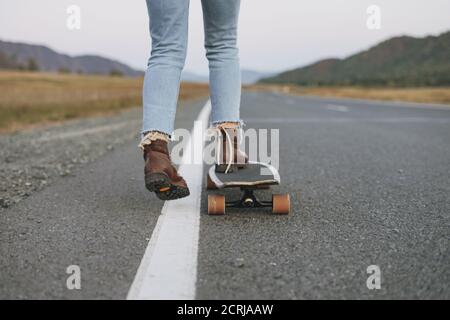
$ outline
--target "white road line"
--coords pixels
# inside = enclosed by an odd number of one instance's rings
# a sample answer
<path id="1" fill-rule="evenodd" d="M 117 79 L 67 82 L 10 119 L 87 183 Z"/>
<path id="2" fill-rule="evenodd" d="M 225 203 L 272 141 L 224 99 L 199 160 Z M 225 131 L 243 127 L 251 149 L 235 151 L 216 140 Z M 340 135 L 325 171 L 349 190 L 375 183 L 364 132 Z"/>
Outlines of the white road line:
<path id="1" fill-rule="evenodd" d="M 246 122 L 250 125 L 254 123 L 257 124 L 275 124 L 279 123 L 284 124 L 294 124 L 311 123 L 318 124 L 322 123 L 326 124 L 331 123 L 391 123 L 395 124 L 410 123 L 423 123 L 446 124 L 450 123 L 450 118 L 424 117 L 396 117 L 388 118 L 390 117 L 382 118 L 330 118 L 315 118 L 309 117 L 307 118 L 246 118 Z"/>
<path id="2" fill-rule="evenodd" d="M 127 120 L 127 121 L 120 122 L 115 124 L 109 124 L 92 128 L 88 128 L 79 130 L 70 131 L 62 133 L 52 133 L 38 138 L 36 141 L 41 142 L 49 142 L 54 140 L 67 139 L 73 138 L 90 134 L 94 134 L 106 131 L 111 131 L 118 130 L 131 125 L 136 125 L 140 123 L 140 121 L 136 120 L 131 121 Z"/>
<path id="3" fill-rule="evenodd" d="M 296 102 L 294 99 L 290 98 L 285 100 L 286 104 L 290 105 L 294 105 Z"/>
<path id="4" fill-rule="evenodd" d="M 328 104 L 326 108 L 329 110 L 334 111 L 343 112 L 347 112 L 349 111 L 349 107 L 341 105 Z"/>
<path id="5" fill-rule="evenodd" d="M 203 143 L 202 133 L 207 129 L 208 120 L 211 109 L 210 100 L 203 108 L 198 117 L 191 134 L 191 138 L 186 147 L 179 170 L 180 175 L 184 177 L 189 186 L 190 196 L 182 199 L 171 201 L 166 201 L 156 225 L 149 243 L 127 297 L 130 300 L 194 299 L 196 291 L 197 261 L 200 214 L 201 195 L 202 191 L 203 164 L 192 164 L 192 155 L 196 153 L 202 153 Z"/>
<path id="6" fill-rule="evenodd" d="M 344 103 L 353 103 L 357 102 L 362 104 L 366 106 L 376 107 L 380 106 L 389 107 L 404 107 L 408 108 L 410 107 L 422 109 L 450 110 L 450 104 L 439 103 L 413 102 L 389 100 L 367 99 L 362 99 L 354 98 L 317 96 L 313 95 L 305 94 L 300 95 L 296 95 L 297 98 L 301 98 L 303 100 L 311 100 L 321 102 L 329 102 L 330 104 L 335 103 L 341 101 Z M 283 97 L 289 96 L 287 94 L 277 93 L 278 96 Z M 304 103 L 305 101 L 301 102 Z"/>

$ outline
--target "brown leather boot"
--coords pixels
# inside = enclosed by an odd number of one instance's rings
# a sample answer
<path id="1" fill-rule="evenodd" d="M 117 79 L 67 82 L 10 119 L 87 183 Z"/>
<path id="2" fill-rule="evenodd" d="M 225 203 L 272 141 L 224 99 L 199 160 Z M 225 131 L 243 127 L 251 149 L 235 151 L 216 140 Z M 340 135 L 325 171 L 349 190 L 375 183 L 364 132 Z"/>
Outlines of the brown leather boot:
<path id="1" fill-rule="evenodd" d="M 188 196 L 190 193 L 187 185 L 184 179 L 178 175 L 177 171 L 171 162 L 166 140 L 156 140 L 144 146 L 145 174 L 145 184 L 147 189 L 152 192 L 155 192 L 158 197 L 163 200 L 172 200 L 182 198 Z"/>
<path id="2" fill-rule="evenodd" d="M 239 128 L 235 127 L 221 127 L 220 124 L 217 128 L 220 133 L 218 139 L 219 144 L 217 149 L 218 155 L 216 161 L 215 171 L 222 173 L 229 173 L 234 172 L 245 167 L 248 162 L 248 157 L 246 153 L 240 149 L 240 143 L 238 133 Z"/>

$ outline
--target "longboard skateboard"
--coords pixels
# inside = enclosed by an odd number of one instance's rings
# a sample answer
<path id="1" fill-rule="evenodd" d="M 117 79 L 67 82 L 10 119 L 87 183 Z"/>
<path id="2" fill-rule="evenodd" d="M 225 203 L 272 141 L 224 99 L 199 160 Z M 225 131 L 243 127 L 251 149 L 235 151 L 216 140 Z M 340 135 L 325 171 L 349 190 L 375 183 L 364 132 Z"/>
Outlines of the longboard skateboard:
<path id="1" fill-rule="evenodd" d="M 249 162 L 244 169 L 237 170 L 230 173 L 221 173 L 215 172 L 215 166 L 210 167 L 207 176 L 207 190 L 234 188 L 240 188 L 242 193 L 241 199 L 230 201 L 226 201 L 225 196 L 221 194 L 212 194 L 208 195 L 208 215 L 224 215 L 227 207 L 242 208 L 250 208 L 271 207 L 274 214 L 287 215 L 290 211 L 290 199 L 289 194 L 272 194 L 272 201 L 265 201 L 259 200 L 255 195 L 253 191 L 263 189 L 270 189 L 271 186 L 280 184 L 280 177 L 278 171 L 273 166 L 258 162 Z"/>

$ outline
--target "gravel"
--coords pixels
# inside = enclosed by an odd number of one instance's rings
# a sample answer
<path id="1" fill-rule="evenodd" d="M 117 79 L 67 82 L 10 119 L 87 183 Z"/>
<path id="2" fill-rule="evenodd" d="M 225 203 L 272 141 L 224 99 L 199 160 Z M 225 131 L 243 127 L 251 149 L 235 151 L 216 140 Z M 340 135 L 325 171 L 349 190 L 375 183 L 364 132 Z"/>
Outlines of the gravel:
<path id="1" fill-rule="evenodd" d="M 136 108 L 111 116 L 80 119 L 28 130 L 16 133 L 0 135 L 0 212 L 12 206 L 33 193 L 43 189 L 59 178 L 76 175 L 76 169 L 94 160 L 112 150 L 117 146 L 131 140 L 136 139 L 136 145 L 139 138 L 140 119 L 140 110 Z"/>

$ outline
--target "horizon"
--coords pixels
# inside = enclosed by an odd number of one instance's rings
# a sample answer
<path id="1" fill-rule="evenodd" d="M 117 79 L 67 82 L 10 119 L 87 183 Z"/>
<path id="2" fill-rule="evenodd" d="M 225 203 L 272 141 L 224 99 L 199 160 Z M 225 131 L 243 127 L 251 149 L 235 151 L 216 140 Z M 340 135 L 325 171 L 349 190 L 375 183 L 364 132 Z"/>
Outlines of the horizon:
<path id="1" fill-rule="evenodd" d="M 446 30 L 437 34 L 429 34 L 422 36 L 414 36 L 406 34 L 395 35 L 389 38 L 380 41 L 358 51 L 343 57 L 325 57 L 307 64 L 297 66 L 290 69 L 276 70 L 272 70 L 272 71 L 252 69 L 241 65 L 241 70 L 244 71 L 272 74 L 280 73 L 291 70 L 303 68 L 319 62 L 325 60 L 333 59 L 342 60 L 346 59 L 352 56 L 368 50 L 382 43 L 396 38 L 407 37 L 418 39 L 423 39 L 429 37 L 437 37 L 444 34 L 450 32 L 450 30 Z M 145 69 L 137 69 L 127 63 L 116 58 L 98 54 L 94 53 L 85 53 L 73 55 L 63 52 L 44 43 L 36 43 L 26 42 L 11 40 L 7 40 L 0 38 L 0 41 L 14 43 L 19 44 L 23 44 L 37 46 L 42 46 L 54 51 L 59 54 L 64 55 L 71 57 L 95 56 L 115 61 L 124 64 L 137 71 L 145 72 Z M 203 76 L 207 76 L 207 72 L 205 73 L 198 73 L 185 68 L 184 67 L 183 72 L 190 73 L 194 75 Z"/>
<path id="2" fill-rule="evenodd" d="M 450 22 L 446 13 L 450 11 L 450 1 L 438 0 L 429 3 L 424 3 L 418 0 L 412 1 L 400 0 L 393 3 L 386 0 L 375 1 L 381 11 L 381 28 L 370 30 L 366 24 L 368 17 L 367 8 L 374 3 L 367 0 L 339 0 L 332 3 L 321 0 L 311 3 L 300 3 L 296 0 L 284 0 L 282 4 L 274 5 L 271 0 L 243 0 L 241 9 L 239 33 L 239 42 L 242 69 L 264 73 L 275 73 L 302 67 L 324 59 L 334 58 L 342 59 L 367 49 L 381 42 L 395 37 L 406 36 L 422 38 L 428 36 L 436 36 L 450 30 Z M 137 70 L 145 70 L 150 48 L 147 11 L 144 0 L 127 2 L 127 14 L 123 14 L 124 4 L 100 0 L 93 3 L 86 0 L 63 0 L 56 3 L 52 0 L 43 0 L 38 3 L 24 0 L 17 0 L 11 3 L 0 2 L 0 39 L 7 41 L 43 45 L 63 54 L 71 56 L 90 55 L 100 56 L 121 62 Z M 202 12 L 199 1 L 192 1 L 190 11 L 189 43 L 185 71 L 200 75 L 207 75 L 207 62 L 204 56 Z M 81 30 L 68 30 L 66 23 L 68 15 L 66 11 L 68 6 L 75 4 L 81 8 Z"/>

